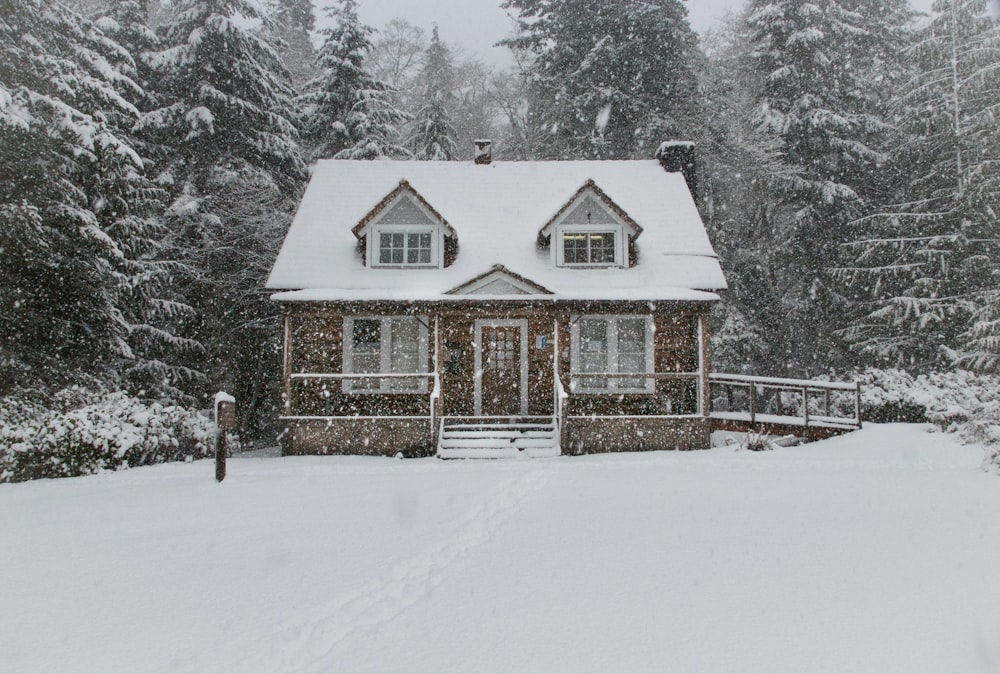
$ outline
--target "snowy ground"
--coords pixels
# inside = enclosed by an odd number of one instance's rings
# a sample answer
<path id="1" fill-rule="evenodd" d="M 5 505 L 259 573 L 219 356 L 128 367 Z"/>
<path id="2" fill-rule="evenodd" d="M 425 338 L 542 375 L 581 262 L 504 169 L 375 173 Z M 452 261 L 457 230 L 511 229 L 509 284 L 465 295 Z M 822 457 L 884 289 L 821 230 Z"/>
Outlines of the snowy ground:
<path id="1" fill-rule="evenodd" d="M 15 672 L 659 672 L 875 672 L 1000 673 L 1000 479 L 979 469 L 982 452 L 916 426 L 889 425 L 814 445 L 757 453 L 721 448 L 701 452 L 628 454 L 527 461 L 454 462 L 360 458 L 241 458 L 230 460 L 228 480 L 216 486 L 211 462 L 166 465 L 84 478 L 0 486 L 0 669 Z"/>

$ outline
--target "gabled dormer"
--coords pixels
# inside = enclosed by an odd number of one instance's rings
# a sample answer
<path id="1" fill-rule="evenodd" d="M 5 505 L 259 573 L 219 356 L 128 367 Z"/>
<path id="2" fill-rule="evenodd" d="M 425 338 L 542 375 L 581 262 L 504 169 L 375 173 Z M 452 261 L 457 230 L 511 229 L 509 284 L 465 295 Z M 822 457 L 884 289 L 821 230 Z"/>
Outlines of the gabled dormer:
<path id="1" fill-rule="evenodd" d="M 442 268 L 452 263 L 457 245 L 457 237 L 453 228 L 405 179 L 383 198 L 352 230 L 361 243 L 366 266 L 373 268 Z"/>
<path id="2" fill-rule="evenodd" d="M 506 296 L 521 295 L 551 295 L 552 291 L 539 284 L 513 272 L 502 265 L 495 265 L 489 270 L 444 293 L 448 295 L 502 295 Z"/>
<path id="3" fill-rule="evenodd" d="M 632 242 L 643 230 L 632 218 L 600 189 L 593 180 L 588 180 L 539 232 L 539 239 L 549 246 L 554 264 L 560 267 L 628 267 L 632 258 Z"/>

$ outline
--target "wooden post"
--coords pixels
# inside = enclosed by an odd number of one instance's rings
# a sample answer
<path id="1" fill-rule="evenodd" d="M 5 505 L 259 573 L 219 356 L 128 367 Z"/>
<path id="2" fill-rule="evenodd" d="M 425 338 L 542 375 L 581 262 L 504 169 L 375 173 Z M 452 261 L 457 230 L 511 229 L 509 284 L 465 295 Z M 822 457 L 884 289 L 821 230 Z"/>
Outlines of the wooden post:
<path id="1" fill-rule="evenodd" d="M 749 385 L 750 401 L 749 399 L 750 415 L 750 419 L 751 425 L 755 424 L 756 406 L 756 385 L 752 381 Z"/>
<path id="2" fill-rule="evenodd" d="M 809 423 L 808 396 L 808 387 L 803 386 L 802 389 L 803 402 L 803 406 L 804 426 L 808 427 Z"/>
<path id="3" fill-rule="evenodd" d="M 217 482 L 221 482 L 225 479 L 227 450 L 226 441 L 226 432 L 236 428 L 236 413 L 235 398 L 225 392 L 219 391 L 215 397 L 214 413 L 216 428 L 216 451 L 215 462 Z"/>
<path id="4" fill-rule="evenodd" d="M 860 429 L 862 426 L 861 411 L 861 388 L 860 381 L 856 381 L 855 402 L 855 415 L 857 426 Z"/>

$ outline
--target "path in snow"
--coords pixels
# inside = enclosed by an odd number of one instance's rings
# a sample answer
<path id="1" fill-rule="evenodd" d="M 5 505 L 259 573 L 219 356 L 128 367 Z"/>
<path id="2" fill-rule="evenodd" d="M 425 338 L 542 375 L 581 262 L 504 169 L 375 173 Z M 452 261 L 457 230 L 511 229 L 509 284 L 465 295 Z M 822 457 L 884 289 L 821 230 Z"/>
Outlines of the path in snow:
<path id="1" fill-rule="evenodd" d="M 446 579 L 449 568 L 476 547 L 490 540 L 507 519 L 516 511 L 522 501 L 544 484 L 547 471 L 531 472 L 506 480 L 492 493 L 488 494 L 478 508 L 461 516 L 452 528 L 447 529 L 445 538 L 416 555 L 395 562 L 388 572 L 325 606 L 315 616 L 297 617 L 263 642 L 265 652 L 281 653 L 281 662 L 261 662 L 259 656 L 252 656 L 243 663 L 243 671 L 317 672 L 326 673 L 336 670 L 338 648 L 344 640 L 356 633 L 372 630 L 392 620 L 408 608 L 424 598 Z"/>

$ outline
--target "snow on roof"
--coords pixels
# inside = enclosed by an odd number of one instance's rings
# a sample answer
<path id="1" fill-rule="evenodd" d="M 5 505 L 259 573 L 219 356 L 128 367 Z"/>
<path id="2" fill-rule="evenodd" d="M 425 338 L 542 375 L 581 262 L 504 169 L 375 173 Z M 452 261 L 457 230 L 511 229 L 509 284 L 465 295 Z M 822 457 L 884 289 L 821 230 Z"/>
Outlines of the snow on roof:
<path id="1" fill-rule="evenodd" d="M 457 299 L 445 293 L 501 265 L 513 273 L 552 290 L 551 299 L 717 300 L 711 291 L 727 288 L 722 271 L 682 174 L 666 172 L 656 160 L 613 161 L 494 162 L 485 166 L 468 162 L 369 161 L 321 160 L 315 166 L 308 186 L 267 282 L 268 289 L 298 291 L 275 293 L 274 300 L 303 301 L 389 299 L 414 300 Z M 459 245 L 455 263 L 444 269 L 391 269 L 366 267 L 352 229 L 404 180 L 455 229 Z M 643 229 L 636 241 L 639 262 L 632 268 L 568 268 L 555 266 L 549 249 L 538 246 L 538 232 L 590 180 Z"/>

